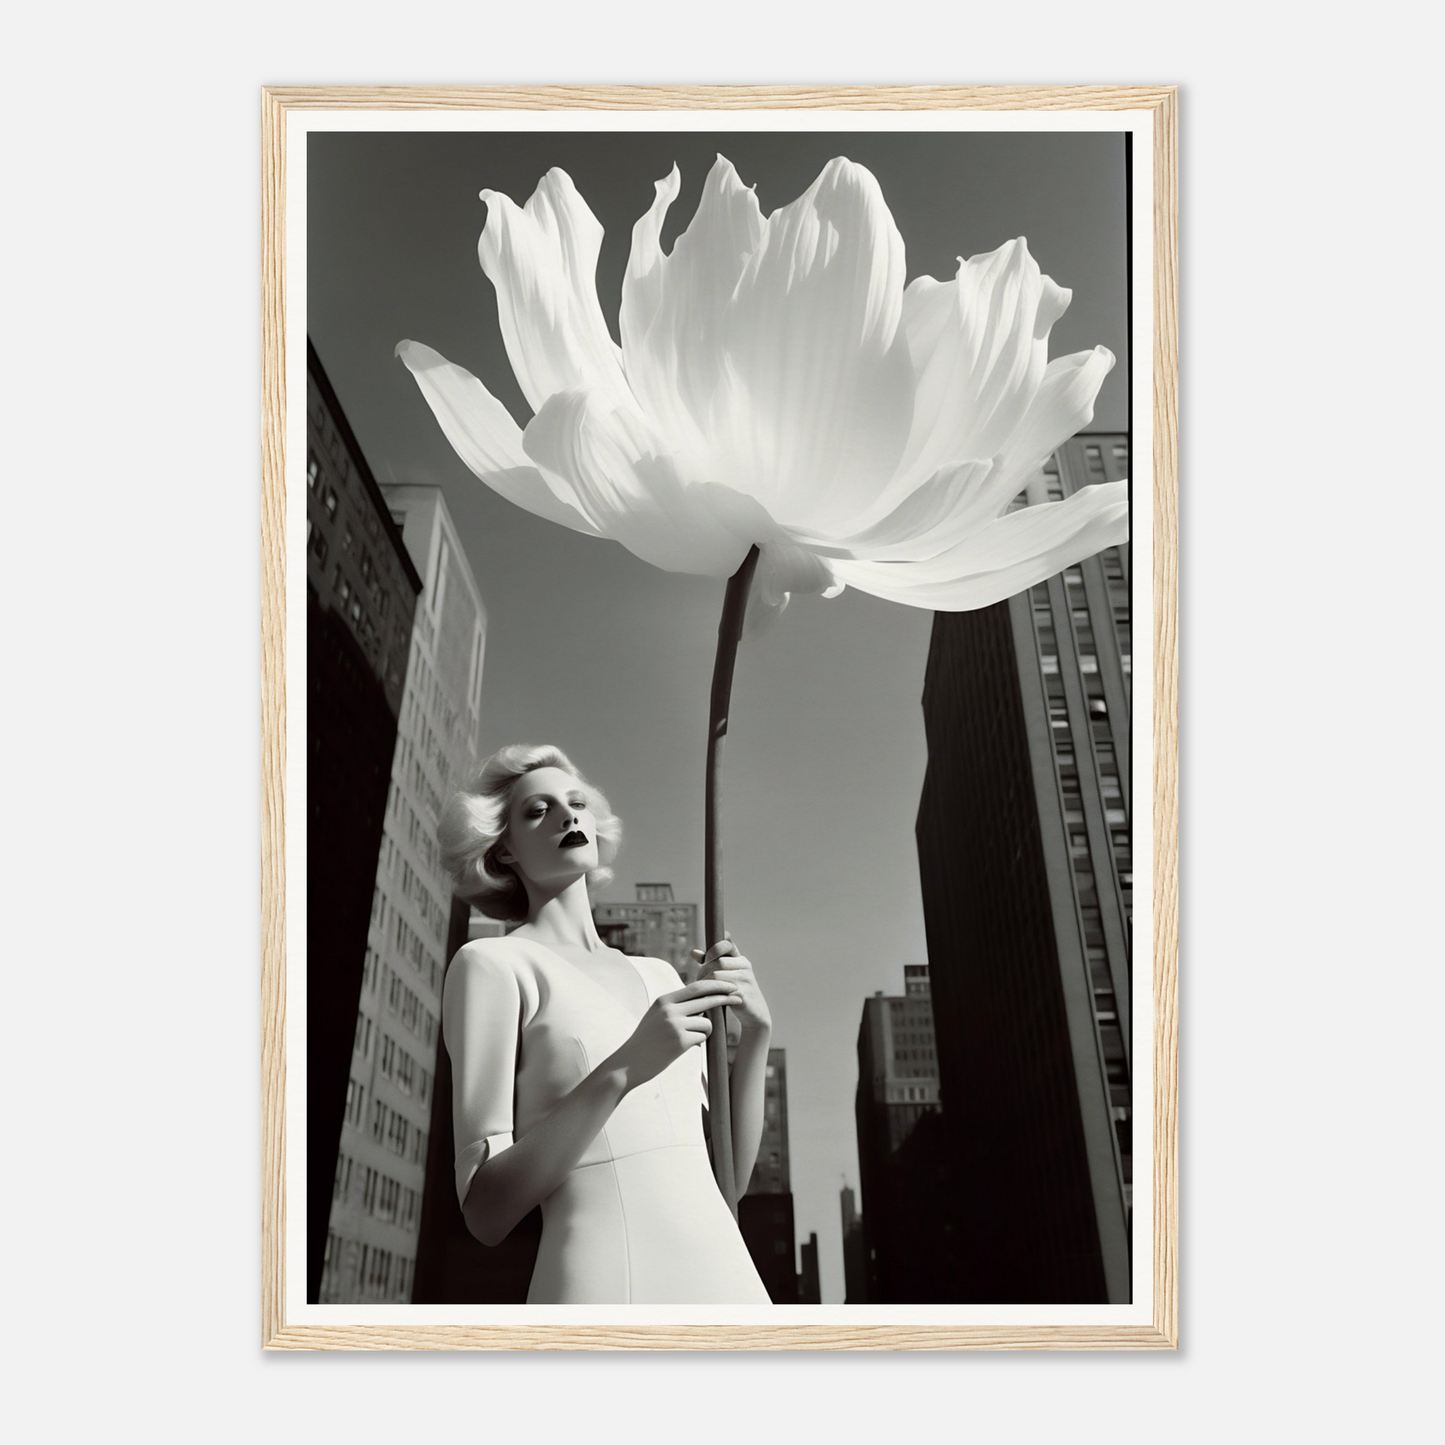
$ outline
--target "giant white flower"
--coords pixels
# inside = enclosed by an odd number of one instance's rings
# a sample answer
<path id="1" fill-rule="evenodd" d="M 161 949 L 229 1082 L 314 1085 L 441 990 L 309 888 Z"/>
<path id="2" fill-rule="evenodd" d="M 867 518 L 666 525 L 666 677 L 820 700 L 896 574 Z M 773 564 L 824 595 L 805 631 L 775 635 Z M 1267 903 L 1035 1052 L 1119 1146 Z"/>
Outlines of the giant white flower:
<path id="1" fill-rule="evenodd" d="M 834 594 L 846 586 L 932 610 L 969 610 L 1003 599 L 1127 536 L 1126 483 L 1087 486 L 1066 500 L 1007 511 L 1041 460 L 1092 419 L 1093 401 L 1115 358 L 1103 347 L 1047 361 L 1048 336 L 1071 296 L 1041 273 L 1022 238 L 961 263 L 952 281 L 921 277 L 905 287 L 904 244 L 871 172 L 835 158 L 801 198 L 766 217 L 729 162 L 718 157 L 691 225 L 666 255 L 660 233 L 681 181 L 675 166 L 634 228 L 620 311 L 620 347 L 612 341 L 596 295 L 595 273 L 604 231 L 564 171 L 550 170 L 524 208 L 492 190 L 478 256 L 497 293 L 502 339 L 533 416 L 523 430 L 477 378 L 416 341 L 398 347 L 449 440 L 473 473 L 511 502 L 584 533 L 611 538 L 659 568 L 727 578 L 759 544 L 757 603 L 776 611 L 791 591 Z"/>

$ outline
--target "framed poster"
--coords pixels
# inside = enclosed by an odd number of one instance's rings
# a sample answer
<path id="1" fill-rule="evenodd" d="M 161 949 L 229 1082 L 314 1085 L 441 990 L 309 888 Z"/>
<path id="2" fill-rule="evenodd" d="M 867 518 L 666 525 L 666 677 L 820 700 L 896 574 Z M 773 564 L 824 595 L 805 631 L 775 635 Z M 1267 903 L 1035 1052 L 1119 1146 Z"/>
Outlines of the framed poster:
<path id="1" fill-rule="evenodd" d="M 297 89 L 264 94 L 265 1336 L 272 1348 L 1172 1348 L 1177 1342 L 1175 91 L 1166 87 L 863 89 Z M 694 1145 L 672 1093 L 636 1078 L 592 1120 L 616 1202 L 596 1243 L 567 1252 L 561 1229 L 602 1229 L 574 1186 L 586 1149 L 544 1199 L 479 1244 L 475 1177 L 496 1162 L 535 1182 L 544 1122 L 582 1094 L 574 1079 L 526 1119 L 522 1074 L 568 960 L 528 961 L 516 1029 L 515 1115 L 466 1130 L 476 1096 L 456 1058 L 477 1018 L 458 1002 L 457 963 L 523 957 L 535 919 L 453 886 L 447 802 L 505 744 L 553 745 L 607 795 L 555 801 L 623 819 L 622 848 L 590 874 L 586 932 L 645 994 L 628 1020 L 691 988 L 717 900 L 704 844 L 704 773 L 720 718 L 729 741 L 721 798 L 729 930 L 755 970 L 735 998 L 737 1099 L 740 1176 L 705 1200 L 675 1178 L 628 1184 L 628 1168 Z M 732 690 L 716 691 L 723 598 L 737 597 Z M 732 1259 L 747 1288 L 709 1282 Z"/>

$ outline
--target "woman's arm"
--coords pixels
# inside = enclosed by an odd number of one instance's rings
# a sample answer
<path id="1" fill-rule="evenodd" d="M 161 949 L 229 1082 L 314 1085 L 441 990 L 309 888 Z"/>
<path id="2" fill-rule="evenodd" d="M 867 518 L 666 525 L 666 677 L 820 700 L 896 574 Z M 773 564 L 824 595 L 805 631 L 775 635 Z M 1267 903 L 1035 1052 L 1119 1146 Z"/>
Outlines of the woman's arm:
<path id="1" fill-rule="evenodd" d="M 484 1244 L 497 1245 L 532 1208 L 561 1184 L 630 1089 L 654 1077 L 688 1049 L 704 1042 L 712 1028 L 705 1011 L 720 995 L 730 1000 L 737 988 L 727 981 L 707 980 L 664 996 L 653 1002 L 628 1041 L 581 1082 L 520 1140 L 485 1159 L 473 1178 L 462 1209 L 469 1231 Z"/>
<path id="2" fill-rule="evenodd" d="M 741 1034 L 729 1076 L 735 1180 L 739 1196 L 746 1191 L 761 1143 L 766 1097 L 767 1060 L 771 1034 L 771 1017 L 749 961 L 739 953 L 729 937 L 713 946 L 705 956 L 695 949 L 694 956 L 703 960 L 705 976 L 732 984 L 736 990 L 733 1014 L 741 1024 Z"/>
<path id="3" fill-rule="evenodd" d="M 744 1027 L 730 1074 L 730 1090 L 736 1186 L 740 1195 L 746 1191 L 756 1161 L 762 1138 L 765 1104 L 767 1059 L 770 1041 L 770 1026 L 751 1031 Z"/>

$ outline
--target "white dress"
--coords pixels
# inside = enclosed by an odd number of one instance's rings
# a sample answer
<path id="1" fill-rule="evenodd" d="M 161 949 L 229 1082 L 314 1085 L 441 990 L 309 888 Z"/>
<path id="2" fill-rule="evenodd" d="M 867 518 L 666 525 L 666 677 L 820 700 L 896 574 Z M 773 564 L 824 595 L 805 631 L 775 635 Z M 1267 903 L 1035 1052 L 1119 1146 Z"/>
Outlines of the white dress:
<path id="1" fill-rule="evenodd" d="M 704 1047 L 693 1047 L 655 1077 L 627 1094 L 561 1185 L 542 1202 L 543 1231 L 527 1303 L 769 1303 L 769 1297 L 712 1175 L 702 1128 Z M 628 1039 L 653 999 L 683 986 L 670 964 L 658 959 L 630 958 L 640 985 L 631 1009 L 574 964 L 538 942 L 512 937 L 471 942 L 458 952 L 448 972 L 443 999 L 443 1033 L 452 1062 L 457 1191 L 463 1201 L 483 1160 L 521 1138 L 596 1067 Z"/>

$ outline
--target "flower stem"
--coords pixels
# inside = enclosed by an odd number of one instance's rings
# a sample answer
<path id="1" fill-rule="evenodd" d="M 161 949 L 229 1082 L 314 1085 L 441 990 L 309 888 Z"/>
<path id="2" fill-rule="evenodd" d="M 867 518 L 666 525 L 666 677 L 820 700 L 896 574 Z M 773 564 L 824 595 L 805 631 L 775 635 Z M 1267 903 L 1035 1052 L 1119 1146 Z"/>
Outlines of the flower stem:
<path id="1" fill-rule="evenodd" d="M 751 582 L 760 553 L 755 544 L 727 585 L 719 628 L 712 684 L 705 780 L 705 949 L 724 938 L 722 851 L 720 845 L 719 784 L 737 648 L 743 625 Z M 714 1171 L 719 1188 L 735 1218 L 739 1191 L 735 1176 L 727 1049 L 726 1010 L 718 1009 L 707 1043 L 709 1094 L 709 1119 Z"/>

